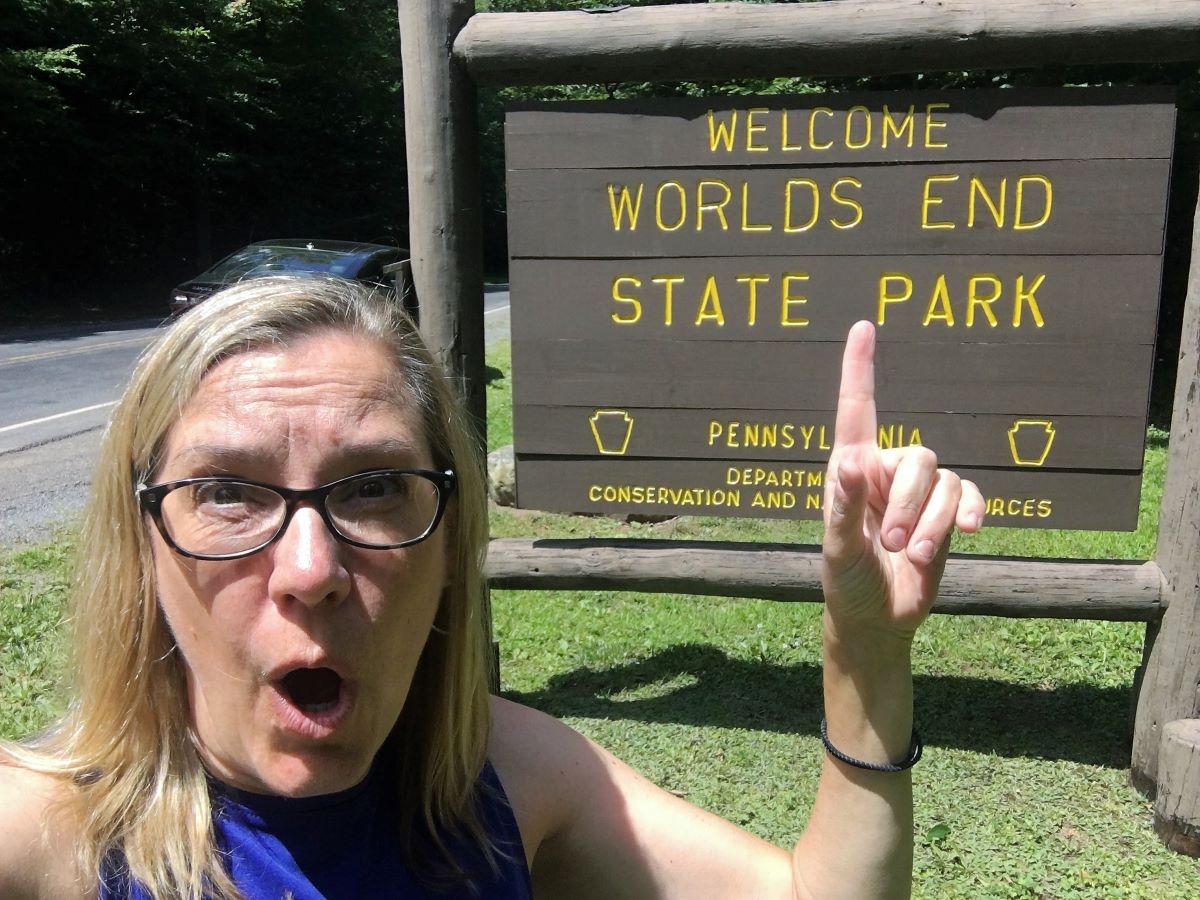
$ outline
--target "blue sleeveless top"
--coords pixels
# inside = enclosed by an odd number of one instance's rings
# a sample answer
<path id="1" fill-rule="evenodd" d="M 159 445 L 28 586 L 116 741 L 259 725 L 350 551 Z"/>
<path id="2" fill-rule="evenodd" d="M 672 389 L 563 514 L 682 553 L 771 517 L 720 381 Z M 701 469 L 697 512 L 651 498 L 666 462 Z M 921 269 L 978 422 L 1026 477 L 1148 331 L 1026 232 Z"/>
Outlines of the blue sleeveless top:
<path id="1" fill-rule="evenodd" d="M 389 792 L 377 765 L 362 783 L 341 793 L 305 798 L 289 798 L 252 794 L 214 783 L 213 792 L 217 841 L 230 875 L 248 900 L 346 900 L 369 897 L 402 900 L 532 900 L 532 888 L 521 839 L 513 812 L 493 767 L 487 762 L 479 780 L 478 801 L 482 821 L 497 850 L 498 871 L 494 874 L 478 847 L 465 840 L 447 840 L 462 873 L 471 878 L 445 887 L 424 886 L 414 878 L 403 861 L 397 824 L 390 816 Z M 100 900 L 155 900 L 140 884 L 131 882 L 119 858 L 107 860 L 101 871 Z"/>

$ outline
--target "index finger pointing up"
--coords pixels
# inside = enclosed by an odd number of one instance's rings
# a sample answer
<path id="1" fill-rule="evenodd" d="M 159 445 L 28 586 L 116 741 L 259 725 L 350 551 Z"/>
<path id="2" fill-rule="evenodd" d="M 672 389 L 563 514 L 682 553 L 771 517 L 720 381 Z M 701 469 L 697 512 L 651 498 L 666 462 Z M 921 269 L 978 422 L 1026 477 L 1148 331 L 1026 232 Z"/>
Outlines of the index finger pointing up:
<path id="1" fill-rule="evenodd" d="M 875 351 L 875 329 L 870 321 L 859 321 L 851 329 L 847 336 L 843 357 L 836 418 L 834 447 L 866 443 L 874 444 L 877 439 L 877 418 L 876 414 L 874 361 Z"/>

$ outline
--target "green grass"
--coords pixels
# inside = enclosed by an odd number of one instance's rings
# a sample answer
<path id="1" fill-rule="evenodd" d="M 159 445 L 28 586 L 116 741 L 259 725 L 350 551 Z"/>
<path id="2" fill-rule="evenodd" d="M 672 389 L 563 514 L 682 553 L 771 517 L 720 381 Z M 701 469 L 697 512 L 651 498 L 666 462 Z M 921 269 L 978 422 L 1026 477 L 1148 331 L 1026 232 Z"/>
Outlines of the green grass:
<path id="1" fill-rule="evenodd" d="M 1151 832 L 1149 804 L 1127 784 L 1132 680 L 1145 637 L 1142 624 L 938 616 L 921 629 L 914 648 L 917 718 L 927 744 L 926 756 L 914 771 L 917 835 L 914 894 L 922 898 L 1105 898 L 1189 899 L 1200 894 L 1200 868 L 1195 861 L 1168 852 Z M 805 823 L 820 767 L 820 608 L 814 605 L 608 592 L 495 592 L 491 595 L 507 695 L 562 717 L 668 788 L 782 846 L 794 841 Z M 987 527 L 980 535 L 956 538 L 958 552 L 1058 558 L 1150 559 L 1154 553 L 1166 453 L 1166 434 L 1150 431 L 1138 528 L 1131 534 Z M 652 524 L 495 508 L 492 519 L 495 536 L 603 536 L 819 543 L 820 524 L 812 522 L 682 517 Z M 509 347 L 500 344 L 489 356 L 489 447 L 511 444 Z"/>
<path id="2" fill-rule="evenodd" d="M 1182 900 L 1200 896 L 1200 864 L 1164 850 L 1150 828 L 1150 806 L 1127 783 L 1130 697 L 1145 630 L 1140 624 L 937 616 L 920 631 L 914 649 L 917 717 L 928 751 L 914 772 L 917 832 L 915 896 L 932 900 L 990 898 Z M 820 609 L 818 605 L 608 592 L 495 591 L 492 600 L 506 695 L 564 718 L 666 787 L 780 845 L 791 844 L 805 825 L 823 755 L 816 734 L 820 714 Z M 0 553 L 0 735 L 17 736 L 44 725 L 61 707 L 63 605 L 71 554 L 69 536 L 47 547 Z M 817 542 L 818 524 L 682 518 L 654 525 L 496 509 L 492 529 L 497 536 L 628 536 Z M 973 552 L 1065 557 L 1142 558 L 1152 557 L 1165 454 L 1164 435 L 1150 435 L 1141 524 L 1131 535 L 991 529 L 958 547 Z M 495 371 L 489 390 L 489 435 L 493 447 L 511 442 L 507 347 L 488 358 Z"/>
<path id="3" fill-rule="evenodd" d="M 0 737 L 15 737 L 28 734 L 43 726 L 62 709 L 65 656 L 65 637 L 63 625 L 73 546 L 69 536 L 64 534 L 49 545 L 0 553 Z"/>

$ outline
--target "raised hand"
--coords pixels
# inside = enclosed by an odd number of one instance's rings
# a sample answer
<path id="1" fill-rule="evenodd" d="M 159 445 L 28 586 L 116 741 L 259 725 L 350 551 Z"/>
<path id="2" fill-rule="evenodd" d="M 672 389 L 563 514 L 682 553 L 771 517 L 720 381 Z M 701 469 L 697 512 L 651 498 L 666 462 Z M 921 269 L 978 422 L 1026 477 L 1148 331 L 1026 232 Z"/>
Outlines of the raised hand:
<path id="1" fill-rule="evenodd" d="M 834 441 L 826 477 L 824 509 L 825 520 L 823 582 L 829 622 L 846 639 L 859 630 L 881 632 L 910 640 L 935 600 L 954 526 L 971 533 L 981 527 L 985 506 L 977 485 L 939 467 L 933 450 L 919 446 L 883 451 L 878 448 L 874 365 L 875 337 L 873 324 L 863 321 L 853 326 L 847 338 L 842 367 Z"/>

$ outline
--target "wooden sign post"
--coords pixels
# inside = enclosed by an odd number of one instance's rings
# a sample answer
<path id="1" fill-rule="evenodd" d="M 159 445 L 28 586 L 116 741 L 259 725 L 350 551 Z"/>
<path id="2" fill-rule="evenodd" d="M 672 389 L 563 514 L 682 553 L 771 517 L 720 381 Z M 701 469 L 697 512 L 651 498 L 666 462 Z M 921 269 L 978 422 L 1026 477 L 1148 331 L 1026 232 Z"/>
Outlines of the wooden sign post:
<path id="1" fill-rule="evenodd" d="M 517 504 L 572 512 L 673 513 L 796 518 L 819 518 L 824 466 L 831 443 L 841 341 L 854 320 L 877 322 L 881 447 L 923 444 L 983 488 L 992 525 L 1130 530 L 1136 527 L 1174 127 L 1174 109 L 1165 91 L 997 91 L 925 94 L 882 94 L 532 105 L 510 111 L 507 121 Z"/>

